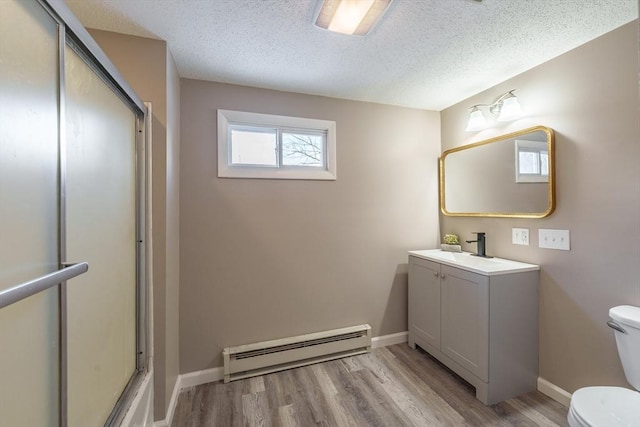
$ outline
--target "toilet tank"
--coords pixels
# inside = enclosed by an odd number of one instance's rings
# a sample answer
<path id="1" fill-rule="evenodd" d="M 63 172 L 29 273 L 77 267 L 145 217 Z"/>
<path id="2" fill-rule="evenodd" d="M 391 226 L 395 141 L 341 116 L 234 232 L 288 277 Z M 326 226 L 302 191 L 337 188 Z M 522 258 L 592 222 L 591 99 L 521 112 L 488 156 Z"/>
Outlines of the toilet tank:
<path id="1" fill-rule="evenodd" d="M 625 305 L 611 308 L 608 314 L 612 320 L 624 329 L 625 333 L 615 330 L 615 336 L 619 355 L 627 380 L 636 390 L 640 390 L 640 307 Z"/>

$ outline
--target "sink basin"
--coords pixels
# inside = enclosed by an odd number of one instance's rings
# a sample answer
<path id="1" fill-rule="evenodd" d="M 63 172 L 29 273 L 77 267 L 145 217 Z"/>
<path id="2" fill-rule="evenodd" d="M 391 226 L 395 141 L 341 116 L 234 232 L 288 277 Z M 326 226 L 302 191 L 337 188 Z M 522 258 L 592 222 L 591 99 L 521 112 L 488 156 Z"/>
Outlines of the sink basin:
<path id="1" fill-rule="evenodd" d="M 439 263 L 456 267 L 487 276 L 540 270 L 540 266 L 526 263 L 499 258 L 484 258 L 475 256 L 467 252 L 448 252 L 437 249 L 432 250 L 427 250 L 409 251 L 410 255 L 429 260 Z"/>

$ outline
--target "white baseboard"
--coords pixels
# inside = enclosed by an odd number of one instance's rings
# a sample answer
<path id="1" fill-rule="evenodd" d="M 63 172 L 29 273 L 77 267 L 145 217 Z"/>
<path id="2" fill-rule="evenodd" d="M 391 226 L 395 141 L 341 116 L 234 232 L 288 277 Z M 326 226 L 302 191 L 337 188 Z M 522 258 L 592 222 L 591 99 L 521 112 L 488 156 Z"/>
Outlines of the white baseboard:
<path id="1" fill-rule="evenodd" d="M 374 337 L 372 339 L 372 346 L 371 344 L 372 349 L 388 346 L 396 344 L 406 343 L 408 340 L 408 331 L 401 332 L 382 336 Z"/>
<path id="2" fill-rule="evenodd" d="M 222 380 L 224 377 L 224 368 L 222 367 L 213 368 L 180 375 L 181 388 L 185 388 Z"/>
<path id="3" fill-rule="evenodd" d="M 172 425 L 173 418 L 178 401 L 178 399 L 180 392 L 183 387 L 181 383 L 181 375 L 179 375 L 176 380 L 168 406 L 166 415 L 164 420 L 155 421 L 154 427 L 168 427 Z"/>
<path id="4" fill-rule="evenodd" d="M 552 383 L 538 376 L 537 385 L 537 390 L 554 400 L 562 404 L 569 408 L 572 394 L 568 392 Z"/>
<path id="5" fill-rule="evenodd" d="M 208 383 L 222 380 L 224 377 L 224 372 L 223 367 L 214 368 L 178 375 L 167 410 L 166 416 L 164 420 L 157 421 L 154 423 L 154 427 L 167 427 L 172 424 L 173 418 L 178 401 L 179 394 L 182 389 Z"/>

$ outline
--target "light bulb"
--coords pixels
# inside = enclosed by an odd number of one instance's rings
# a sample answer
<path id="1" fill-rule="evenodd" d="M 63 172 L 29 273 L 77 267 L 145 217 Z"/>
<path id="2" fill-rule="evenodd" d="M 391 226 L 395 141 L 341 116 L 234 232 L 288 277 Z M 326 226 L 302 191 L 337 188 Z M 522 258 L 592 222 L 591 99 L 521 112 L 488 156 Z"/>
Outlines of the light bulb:
<path id="1" fill-rule="evenodd" d="M 465 131 L 476 131 L 485 128 L 486 124 L 486 120 L 481 110 L 477 107 L 473 107 L 470 113 L 468 124 Z"/>
<path id="2" fill-rule="evenodd" d="M 522 115 L 522 110 L 520 105 L 515 95 L 511 95 L 502 101 L 502 105 L 500 111 L 500 113 L 497 119 L 499 121 L 508 121 L 516 119 Z"/>

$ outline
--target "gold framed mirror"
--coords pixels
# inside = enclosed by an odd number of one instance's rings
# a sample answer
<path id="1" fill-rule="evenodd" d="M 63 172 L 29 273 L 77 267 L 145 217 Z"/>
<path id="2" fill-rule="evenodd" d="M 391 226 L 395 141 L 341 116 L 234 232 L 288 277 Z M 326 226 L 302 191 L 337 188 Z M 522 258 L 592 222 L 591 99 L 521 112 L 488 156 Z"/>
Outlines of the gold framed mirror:
<path id="1" fill-rule="evenodd" d="M 440 198 L 440 207 L 443 214 L 449 216 L 542 218 L 551 214 L 555 208 L 555 148 L 554 133 L 552 129 L 544 126 L 537 126 L 516 132 L 444 151 L 439 162 Z"/>

